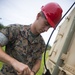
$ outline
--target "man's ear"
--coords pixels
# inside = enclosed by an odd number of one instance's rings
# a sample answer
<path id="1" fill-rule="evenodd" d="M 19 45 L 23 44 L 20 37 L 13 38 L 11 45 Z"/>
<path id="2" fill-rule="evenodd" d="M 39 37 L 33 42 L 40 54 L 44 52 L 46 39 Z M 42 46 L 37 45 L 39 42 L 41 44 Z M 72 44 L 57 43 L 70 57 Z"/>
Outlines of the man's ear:
<path id="1" fill-rule="evenodd" d="M 38 18 L 42 15 L 39 13 L 38 12 L 37 17 L 36 19 L 40 19 Z"/>

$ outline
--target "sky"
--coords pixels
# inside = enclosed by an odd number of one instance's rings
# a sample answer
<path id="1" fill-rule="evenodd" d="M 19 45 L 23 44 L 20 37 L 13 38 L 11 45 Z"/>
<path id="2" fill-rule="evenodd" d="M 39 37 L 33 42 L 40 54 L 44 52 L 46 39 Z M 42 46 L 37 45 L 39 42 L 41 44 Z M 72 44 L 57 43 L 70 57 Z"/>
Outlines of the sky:
<path id="1" fill-rule="evenodd" d="M 75 1 L 75 0 L 0 0 L 0 23 L 1 23 L 6 26 L 10 24 L 17 24 L 15 23 L 21 24 L 28 25 L 34 22 L 37 14 L 41 9 L 41 7 L 50 2 L 56 2 L 62 7 L 63 11 L 62 17 L 70 7 Z M 47 32 L 41 34 L 43 37 L 45 41 L 46 44 L 48 40 L 51 33 L 53 29 L 54 28 L 50 28 Z M 55 40 L 56 36 L 58 32 L 59 27 L 58 25 L 58 29 L 57 27 L 55 31 L 53 34 L 49 43 L 51 46 L 52 46 Z M 60 23 L 59 25 L 61 25 Z M 74 6 L 75 8 L 75 5 Z"/>

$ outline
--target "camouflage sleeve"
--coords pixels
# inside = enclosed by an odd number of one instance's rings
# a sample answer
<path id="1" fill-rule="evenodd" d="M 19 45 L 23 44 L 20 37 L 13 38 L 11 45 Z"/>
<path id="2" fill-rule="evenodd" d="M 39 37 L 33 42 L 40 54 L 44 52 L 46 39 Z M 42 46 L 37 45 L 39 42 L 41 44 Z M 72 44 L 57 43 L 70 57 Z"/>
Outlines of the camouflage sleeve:
<path id="1" fill-rule="evenodd" d="M 18 34 L 19 30 L 20 27 L 17 25 L 16 24 L 12 24 L 12 25 L 7 26 L 1 29 L 0 32 L 1 33 L 0 36 L 2 35 L 2 37 L 0 37 L 0 42 L 3 43 L 5 41 L 6 44 L 6 41 L 11 41 L 17 37 L 17 34 Z M 2 41 L 1 41 L 2 38 Z M 2 34 L 3 34 L 3 35 Z M 6 37 L 6 38 L 5 38 Z M 4 40 L 3 40 L 4 39 Z M 7 40 L 8 39 L 8 40 Z"/>
<path id="2" fill-rule="evenodd" d="M 1 72 L 0 70 L 0 75 L 5 75 Z"/>
<path id="3" fill-rule="evenodd" d="M 45 42 L 42 36 L 41 37 L 40 41 L 41 45 L 41 53 L 42 53 L 39 58 L 41 61 L 42 57 L 43 52 L 44 53 L 46 46 Z"/>
<path id="4" fill-rule="evenodd" d="M 42 54 L 39 58 L 39 60 L 42 60 Z"/>
<path id="5" fill-rule="evenodd" d="M 5 46 L 8 42 L 8 27 L 3 27 L 5 28 L 0 29 L 0 46 Z"/>
<path id="6" fill-rule="evenodd" d="M 7 44 L 8 43 L 8 39 L 4 34 L 0 32 L 0 46 L 3 46 Z"/>
<path id="7" fill-rule="evenodd" d="M 45 51 L 46 45 L 44 40 L 42 36 L 42 42 L 41 43 L 42 47 L 41 45 L 42 53 Z"/>

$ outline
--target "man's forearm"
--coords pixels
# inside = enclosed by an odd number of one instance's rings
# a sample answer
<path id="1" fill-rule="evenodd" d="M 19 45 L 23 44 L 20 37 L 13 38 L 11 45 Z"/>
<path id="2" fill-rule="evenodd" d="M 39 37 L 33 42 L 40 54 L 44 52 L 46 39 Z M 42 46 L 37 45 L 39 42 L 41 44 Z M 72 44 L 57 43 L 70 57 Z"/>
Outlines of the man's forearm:
<path id="1" fill-rule="evenodd" d="M 0 48 L 0 61 L 1 61 L 7 64 L 11 65 L 11 63 L 12 63 L 14 59 L 8 55 L 3 51 L 1 45 Z"/>
<path id="2" fill-rule="evenodd" d="M 16 72 L 21 74 L 22 75 L 26 75 L 24 74 L 27 70 L 27 72 L 26 74 L 30 75 L 32 71 L 30 69 L 28 66 L 28 65 L 22 63 L 13 58 L 4 52 L 0 46 L 0 61 L 1 61 L 7 64 L 12 66 L 15 70 Z"/>
<path id="3" fill-rule="evenodd" d="M 41 64 L 41 60 L 37 60 L 35 64 L 32 69 L 33 72 L 37 73 L 40 68 Z"/>

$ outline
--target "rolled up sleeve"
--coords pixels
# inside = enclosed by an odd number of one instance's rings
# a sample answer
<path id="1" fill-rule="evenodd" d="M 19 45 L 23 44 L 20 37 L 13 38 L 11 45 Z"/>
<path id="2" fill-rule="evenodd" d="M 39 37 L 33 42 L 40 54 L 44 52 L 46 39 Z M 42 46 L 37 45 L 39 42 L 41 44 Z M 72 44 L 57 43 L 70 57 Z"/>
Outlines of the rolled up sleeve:
<path id="1" fill-rule="evenodd" d="M 0 32 L 0 46 L 4 46 L 8 43 L 8 39 L 4 34 Z"/>

